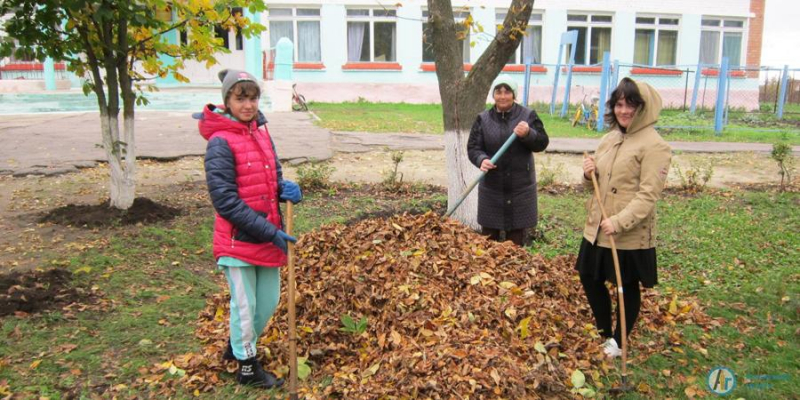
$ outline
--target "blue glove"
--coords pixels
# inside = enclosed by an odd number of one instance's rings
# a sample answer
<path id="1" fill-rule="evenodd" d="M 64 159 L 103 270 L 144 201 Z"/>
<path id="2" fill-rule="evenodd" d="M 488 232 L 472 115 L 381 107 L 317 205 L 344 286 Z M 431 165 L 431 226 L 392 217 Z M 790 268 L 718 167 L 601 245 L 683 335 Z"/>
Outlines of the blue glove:
<path id="1" fill-rule="evenodd" d="M 277 230 L 271 242 L 280 249 L 284 254 L 288 254 L 288 248 L 287 241 L 294 243 L 298 240 L 294 237 L 285 233 L 283 230 Z"/>
<path id="2" fill-rule="evenodd" d="M 300 187 L 297 183 L 287 180 L 283 180 L 281 183 L 281 190 L 280 199 L 283 200 L 293 202 L 291 203 L 296 204 L 302 201 L 302 193 Z"/>

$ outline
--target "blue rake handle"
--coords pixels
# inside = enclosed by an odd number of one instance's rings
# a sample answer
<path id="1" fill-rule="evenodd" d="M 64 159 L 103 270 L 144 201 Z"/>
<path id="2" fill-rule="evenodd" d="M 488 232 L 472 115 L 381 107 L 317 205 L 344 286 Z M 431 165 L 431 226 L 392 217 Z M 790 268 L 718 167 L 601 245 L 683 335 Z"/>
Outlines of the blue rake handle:
<path id="1" fill-rule="evenodd" d="M 458 201 L 453 204 L 445 213 L 445 217 L 450 217 L 452 214 L 462 203 L 471 192 L 478 184 L 478 183 L 484 179 L 488 171 L 481 171 L 481 173 L 464 191 Z M 511 135 L 497 152 L 490 160 L 493 164 L 496 164 L 497 160 L 501 157 L 515 140 L 517 136 L 513 131 Z"/>

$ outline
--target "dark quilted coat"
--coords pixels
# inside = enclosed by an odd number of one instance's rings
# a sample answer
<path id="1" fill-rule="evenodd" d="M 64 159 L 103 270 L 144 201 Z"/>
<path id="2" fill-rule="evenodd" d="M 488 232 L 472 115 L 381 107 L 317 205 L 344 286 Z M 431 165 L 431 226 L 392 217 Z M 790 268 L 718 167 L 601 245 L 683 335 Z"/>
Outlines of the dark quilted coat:
<path id="1" fill-rule="evenodd" d="M 480 114 L 473 125 L 468 142 L 468 158 L 478 168 L 484 159 L 491 159 L 513 132 L 514 127 L 521 121 L 527 121 L 531 132 L 524 138 L 517 138 L 496 164 L 497 168 L 489 171 L 479 186 L 478 213 L 478 222 L 482 227 L 503 230 L 512 230 L 535 227 L 538 219 L 536 181 L 533 153 L 545 150 L 549 142 L 543 123 L 535 112 L 515 103 L 509 111 L 500 113 L 494 107 Z"/>

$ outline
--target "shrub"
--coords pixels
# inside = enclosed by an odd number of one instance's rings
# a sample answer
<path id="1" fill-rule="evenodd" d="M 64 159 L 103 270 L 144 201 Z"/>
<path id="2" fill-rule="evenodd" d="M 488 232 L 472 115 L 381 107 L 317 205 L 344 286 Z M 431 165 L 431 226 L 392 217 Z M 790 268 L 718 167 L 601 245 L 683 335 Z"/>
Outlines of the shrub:
<path id="1" fill-rule="evenodd" d="M 403 174 L 398 172 L 399 164 L 403 161 L 404 155 L 404 151 L 396 151 L 391 153 L 391 157 L 393 164 L 393 168 L 383 171 L 383 177 L 382 185 L 386 190 L 395 191 L 399 189 L 402 184 Z"/>
<path id="2" fill-rule="evenodd" d="M 330 178 L 335 169 L 335 168 L 325 163 L 321 163 L 312 161 L 301 165 L 297 168 L 298 184 L 305 190 L 311 191 L 330 188 L 331 184 Z"/>
<path id="3" fill-rule="evenodd" d="M 785 189 L 785 182 L 791 182 L 791 175 L 793 171 L 794 158 L 792 151 L 792 146 L 785 142 L 774 143 L 770 157 L 778 163 L 779 171 L 779 175 L 781 176 L 780 189 L 782 193 Z"/>
<path id="4" fill-rule="evenodd" d="M 563 165 L 560 163 L 553 165 L 552 161 L 549 157 L 546 162 L 540 163 L 537 169 L 537 184 L 540 189 L 546 189 L 558 183 L 557 178 L 563 173 Z"/>
<path id="5" fill-rule="evenodd" d="M 756 114 L 748 113 L 749 114 L 745 114 L 740 117 L 740 122 L 741 122 L 748 125 L 754 125 L 758 126 L 759 124 L 763 122 L 763 121 L 760 116 Z"/>
<path id="6" fill-rule="evenodd" d="M 673 167 L 681 183 L 680 184 L 681 189 L 685 190 L 698 192 L 703 191 L 708 182 L 713 175 L 715 163 L 713 160 L 704 160 L 690 163 L 690 167 L 684 172 L 678 164 L 674 164 Z"/>

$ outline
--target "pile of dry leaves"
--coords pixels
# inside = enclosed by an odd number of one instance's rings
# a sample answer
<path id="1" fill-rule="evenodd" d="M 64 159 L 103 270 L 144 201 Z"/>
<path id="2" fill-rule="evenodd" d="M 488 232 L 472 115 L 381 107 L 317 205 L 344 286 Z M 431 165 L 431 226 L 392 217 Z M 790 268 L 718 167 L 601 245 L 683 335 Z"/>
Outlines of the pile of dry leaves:
<path id="1" fill-rule="evenodd" d="M 613 364 L 604 358 L 588 306 L 573 267 L 573 256 L 546 260 L 510 244 L 491 242 L 455 221 L 442 221 L 438 215 L 432 214 L 365 220 L 350 226 L 330 225 L 303 236 L 296 246 L 298 350 L 302 358 L 301 371 L 311 373 L 300 385 L 305 398 L 526 398 L 570 396 L 571 375 L 579 369 L 594 388 L 602 387 L 599 377 L 613 370 Z M 180 381 L 197 391 L 211 391 L 221 378 L 217 373 L 235 371 L 234 363 L 222 364 L 221 355 L 227 340 L 227 294 L 214 295 L 201 315 L 197 334 L 204 343 L 204 353 L 179 356 L 162 366 L 186 374 Z M 681 344 L 676 322 L 704 325 L 716 323 L 704 315 L 697 304 L 650 294 L 645 296 L 639 329 L 663 333 L 663 342 L 634 345 L 635 355 L 641 356 Z M 281 304 L 260 344 L 272 354 L 264 359 L 266 369 L 286 372 L 288 353 L 286 306 Z"/>

